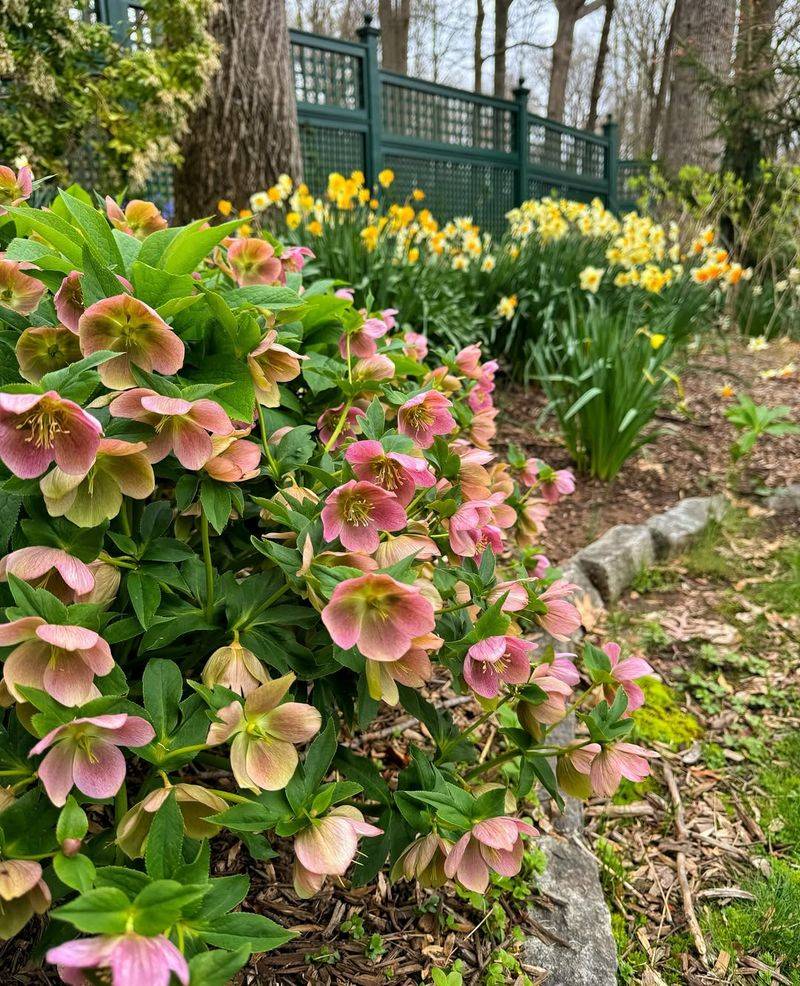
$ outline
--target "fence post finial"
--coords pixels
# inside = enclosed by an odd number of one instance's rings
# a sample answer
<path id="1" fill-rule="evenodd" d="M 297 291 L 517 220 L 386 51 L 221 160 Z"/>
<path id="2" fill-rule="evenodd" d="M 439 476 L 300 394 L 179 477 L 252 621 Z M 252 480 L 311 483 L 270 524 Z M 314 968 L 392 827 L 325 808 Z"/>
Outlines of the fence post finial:
<path id="1" fill-rule="evenodd" d="M 365 11 L 364 24 L 356 30 L 359 40 L 364 47 L 364 56 L 361 61 L 362 71 L 362 91 L 368 126 L 365 144 L 365 172 L 368 185 L 374 186 L 383 165 L 382 132 L 382 87 L 378 53 L 378 42 L 381 34 L 380 30 L 372 25 L 372 15 Z"/>
<path id="2" fill-rule="evenodd" d="M 528 98 L 530 94 L 530 90 L 524 86 L 525 79 L 520 75 L 518 85 L 513 91 L 516 108 L 515 146 L 516 164 L 515 205 L 519 207 L 528 197 L 529 132 L 528 111 Z"/>

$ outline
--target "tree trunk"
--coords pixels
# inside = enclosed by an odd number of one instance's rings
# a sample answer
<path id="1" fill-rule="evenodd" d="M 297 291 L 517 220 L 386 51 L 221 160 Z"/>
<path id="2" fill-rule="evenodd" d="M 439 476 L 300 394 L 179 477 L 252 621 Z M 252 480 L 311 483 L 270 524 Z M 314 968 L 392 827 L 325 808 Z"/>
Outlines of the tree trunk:
<path id="1" fill-rule="evenodd" d="M 506 56 L 509 10 L 512 0 L 495 0 L 494 75 L 494 95 L 503 99 L 506 95 Z"/>
<path id="2" fill-rule="evenodd" d="M 483 76 L 482 41 L 485 16 L 485 9 L 483 0 L 477 0 L 477 6 L 474 33 L 474 91 L 478 93 L 482 92 Z"/>
<path id="3" fill-rule="evenodd" d="M 302 179 L 302 162 L 296 112 L 292 61 L 283 0 L 223 0 L 212 18 L 211 30 L 221 47 L 220 69 L 210 82 L 207 101 L 193 114 L 182 146 L 183 164 L 175 176 L 176 215 L 180 223 L 215 213 L 218 199 L 229 199 L 236 207 L 246 205 L 252 193 L 274 184 L 281 172 Z"/>
<path id="4" fill-rule="evenodd" d="M 736 0 L 704 0 L 700 3 L 690 0 L 683 0 L 676 15 L 674 60 L 669 103 L 662 140 L 662 163 L 667 174 L 676 174 L 685 165 L 695 165 L 715 171 L 719 166 L 723 147 L 714 117 L 707 79 L 711 75 L 726 81 L 731 65 L 736 5 Z"/>
<path id="5" fill-rule="evenodd" d="M 558 16 L 558 24 L 556 37 L 553 48 L 548 98 L 547 117 L 563 123 L 566 100 L 566 94 L 574 41 L 574 31 L 578 20 L 603 6 L 607 0 L 592 0 L 588 4 L 582 0 L 554 0 Z"/>
<path id="6" fill-rule="evenodd" d="M 605 14 L 598 49 L 590 97 L 590 107 L 586 125 L 588 130 L 593 131 L 596 127 L 598 115 L 598 106 L 604 78 L 605 66 L 609 45 L 610 29 L 614 14 L 615 0 L 605 0 Z"/>
<path id="7" fill-rule="evenodd" d="M 379 0 L 378 8 L 381 32 L 382 58 L 382 68 L 404 74 L 408 74 L 408 44 L 411 9 L 411 0 Z"/>
<path id="8" fill-rule="evenodd" d="M 645 146 L 645 154 L 650 160 L 655 155 L 658 132 L 661 125 L 671 80 L 672 62 L 672 57 L 675 44 L 675 34 L 681 7 L 685 0 L 675 0 L 662 58 L 661 75 L 657 95 L 649 116 Z"/>

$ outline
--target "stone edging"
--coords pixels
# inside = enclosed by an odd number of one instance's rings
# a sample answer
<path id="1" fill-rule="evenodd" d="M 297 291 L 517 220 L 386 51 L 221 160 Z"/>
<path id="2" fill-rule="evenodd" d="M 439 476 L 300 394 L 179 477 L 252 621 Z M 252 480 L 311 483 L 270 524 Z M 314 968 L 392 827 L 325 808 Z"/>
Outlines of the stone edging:
<path id="1" fill-rule="evenodd" d="M 535 840 L 547 857 L 547 869 L 538 883 L 546 895 L 557 904 L 551 908 L 532 902 L 532 914 L 542 928 L 543 938 L 528 938 L 523 947 L 526 964 L 548 971 L 547 986 L 616 986 L 617 952 L 611 930 L 610 917 L 600 882 L 598 862 L 582 839 L 583 819 L 581 801 L 567 797 L 564 813 L 551 810 L 552 832 Z M 668 510 L 652 517 L 643 525 L 618 525 L 560 565 L 565 579 L 577 585 L 594 609 L 614 602 L 642 570 L 674 554 L 682 553 L 713 521 L 723 518 L 729 503 L 723 495 L 685 498 Z M 574 719 L 558 726 L 558 743 L 568 742 L 574 735 Z M 545 637 L 542 644 L 553 643 L 558 650 L 568 646 Z M 538 792 L 544 804 L 549 799 L 545 791 Z M 580 639 L 585 631 L 579 628 L 573 639 Z"/>

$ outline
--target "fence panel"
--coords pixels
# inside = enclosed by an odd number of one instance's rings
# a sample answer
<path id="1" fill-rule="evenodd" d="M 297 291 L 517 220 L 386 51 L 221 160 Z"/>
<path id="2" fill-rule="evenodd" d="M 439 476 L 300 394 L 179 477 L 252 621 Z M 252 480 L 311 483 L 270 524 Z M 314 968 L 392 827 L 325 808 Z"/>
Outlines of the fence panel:
<path id="1" fill-rule="evenodd" d="M 324 192 L 330 172 L 362 171 L 373 185 L 381 168 L 391 168 L 396 177 L 390 193 L 402 201 L 418 186 L 426 192 L 425 205 L 442 221 L 464 213 L 489 230 L 500 232 L 507 212 L 526 198 L 554 193 L 586 202 L 599 196 L 609 208 L 632 207 L 629 181 L 643 166 L 634 162 L 619 162 L 616 124 L 606 123 L 602 135 L 581 131 L 527 112 L 528 91 L 520 84 L 511 102 L 380 70 L 378 62 L 378 31 L 367 14 L 356 43 L 295 30 L 289 31 L 305 183 L 315 195 Z M 149 29 L 140 3 L 123 0 L 97 0 L 98 18 L 111 24 L 120 40 L 133 45 L 146 44 Z M 172 188 L 171 169 L 162 168 L 154 175 L 144 192 L 169 211 Z M 79 177 L 94 178 L 89 160 L 74 168 Z"/>

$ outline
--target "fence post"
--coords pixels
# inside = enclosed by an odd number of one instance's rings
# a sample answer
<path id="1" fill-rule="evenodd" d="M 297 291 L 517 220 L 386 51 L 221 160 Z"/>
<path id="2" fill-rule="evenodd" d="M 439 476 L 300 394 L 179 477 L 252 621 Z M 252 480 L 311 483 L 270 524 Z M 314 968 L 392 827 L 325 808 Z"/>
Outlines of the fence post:
<path id="1" fill-rule="evenodd" d="M 130 27 L 128 20 L 128 5 L 126 0 L 100 0 L 97 6 L 98 14 L 98 20 L 109 25 L 115 40 L 123 45 L 127 40 Z"/>
<path id="2" fill-rule="evenodd" d="M 515 150 L 517 158 L 517 180 L 515 190 L 515 205 L 519 206 L 529 197 L 528 188 L 529 145 L 528 134 L 528 98 L 531 91 L 524 86 L 524 78 L 520 76 L 518 85 L 512 92 L 517 105 L 516 128 L 516 143 Z"/>
<path id="3" fill-rule="evenodd" d="M 378 40 L 380 36 L 380 30 L 372 26 L 372 14 L 364 13 L 364 25 L 357 30 L 357 34 L 365 49 L 363 81 L 365 106 L 368 119 L 368 126 L 365 167 L 367 184 L 374 185 L 377 181 L 377 176 L 382 168 L 382 99 L 380 73 L 378 54 Z"/>
<path id="4" fill-rule="evenodd" d="M 605 175 L 607 183 L 607 208 L 617 214 L 619 207 L 618 184 L 619 154 L 619 127 L 610 113 L 603 126 L 603 133 L 606 139 Z"/>

